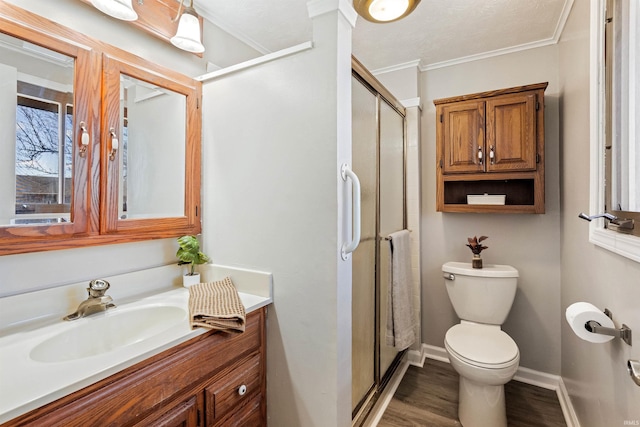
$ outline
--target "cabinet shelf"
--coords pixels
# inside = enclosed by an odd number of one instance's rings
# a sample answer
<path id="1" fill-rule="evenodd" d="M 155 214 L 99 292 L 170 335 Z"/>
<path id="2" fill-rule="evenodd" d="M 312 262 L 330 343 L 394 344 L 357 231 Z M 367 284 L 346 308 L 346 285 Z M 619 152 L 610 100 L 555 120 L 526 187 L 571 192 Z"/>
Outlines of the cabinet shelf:
<path id="1" fill-rule="evenodd" d="M 534 205 L 479 205 L 457 204 L 447 204 L 441 212 L 476 213 L 488 213 L 511 214 L 536 214 Z"/>
<path id="2" fill-rule="evenodd" d="M 505 206 L 514 205 L 535 205 L 534 186 L 534 181 L 530 179 L 520 179 L 518 180 L 500 180 L 466 181 L 446 181 L 444 184 L 445 189 L 444 194 L 444 201 L 445 205 L 452 204 L 467 204 L 467 196 L 479 194 L 498 195 L 506 195 Z"/>

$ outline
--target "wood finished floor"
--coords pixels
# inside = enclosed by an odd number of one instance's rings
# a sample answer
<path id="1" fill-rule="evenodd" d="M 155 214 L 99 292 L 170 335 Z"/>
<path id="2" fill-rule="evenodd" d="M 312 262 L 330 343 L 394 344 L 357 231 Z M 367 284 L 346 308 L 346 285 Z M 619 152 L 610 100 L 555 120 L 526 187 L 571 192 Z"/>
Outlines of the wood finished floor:
<path id="1" fill-rule="evenodd" d="M 458 390 L 458 375 L 448 363 L 426 359 L 423 369 L 410 365 L 378 425 L 380 427 L 405 427 L 414 426 L 447 427 L 462 426 L 457 418 Z M 505 387 L 505 395 L 508 423 L 509 427 L 567 427 L 555 391 L 549 390 L 511 380 Z"/>

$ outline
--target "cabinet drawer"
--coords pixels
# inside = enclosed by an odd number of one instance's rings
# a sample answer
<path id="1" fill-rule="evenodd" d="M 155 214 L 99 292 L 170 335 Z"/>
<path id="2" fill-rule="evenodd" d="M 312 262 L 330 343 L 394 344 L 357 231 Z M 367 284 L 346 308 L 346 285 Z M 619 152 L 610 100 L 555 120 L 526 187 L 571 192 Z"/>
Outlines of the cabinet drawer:
<path id="1" fill-rule="evenodd" d="M 181 402 L 163 413 L 159 414 L 155 414 L 139 423 L 135 424 L 135 427 L 199 427 L 198 403 L 198 399 L 195 395 L 185 401 Z"/>
<path id="2" fill-rule="evenodd" d="M 205 394 L 207 413 L 207 425 L 213 425 L 223 418 L 229 411 L 243 405 L 257 393 L 259 394 L 262 387 L 261 362 L 260 354 L 256 354 L 240 363 L 233 366 L 221 374 L 221 378 L 205 388 Z"/>
<path id="3" fill-rule="evenodd" d="M 265 417 L 261 408 L 261 396 L 256 396 L 239 410 L 231 413 L 226 418 L 215 423 L 215 427 L 261 427 L 266 426 L 266 422 Z"/>

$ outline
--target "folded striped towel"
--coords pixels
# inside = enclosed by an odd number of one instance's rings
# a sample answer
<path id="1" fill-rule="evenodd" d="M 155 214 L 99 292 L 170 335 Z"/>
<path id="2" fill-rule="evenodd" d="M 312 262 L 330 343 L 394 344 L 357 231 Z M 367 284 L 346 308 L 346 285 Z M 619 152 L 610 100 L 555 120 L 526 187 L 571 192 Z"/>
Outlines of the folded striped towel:
<path id="1" fill-rule="evenodd" d="M 230 278 L 227 277 L 219 281 L 197 284 L 189 287 L 189 303 L 190 321 L 192 329 L 198 327 L 202 327 L 230 332 L 244 332 L 246 317 L 245 309 L 241 301 L 237 291 Z"/>

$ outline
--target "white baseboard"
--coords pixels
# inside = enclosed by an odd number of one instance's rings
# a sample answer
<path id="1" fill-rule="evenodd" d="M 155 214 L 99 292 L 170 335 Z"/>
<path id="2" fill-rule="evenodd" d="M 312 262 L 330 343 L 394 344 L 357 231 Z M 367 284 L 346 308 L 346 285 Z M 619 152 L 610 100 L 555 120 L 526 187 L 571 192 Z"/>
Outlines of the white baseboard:
<path id="1" fill-rule="evenodd" d="M 580 427 L 580 424 L 577 415 L 571 402 L 571 400 L 561 376 L 560 376 L 559 386 L 557 390 L 556 390 L 558 397 L 563 413 L 567 427 Z"/>
<path id="2" fill-rule="evenodd" d="M 551 390 L 556 391 L 567 427 L 580 427 L 580 425 L 567 390 L 561 376 L 546 373 L 523 367 L 519 367 L 513 379 L 517 381 Z M 446 350 L 442 347 L 428 345 L 423 343 L 420 350 L 410 350 L 407 365 L 411 365 L 423 367 L 425 358 L 428 358 L 439 361 L 449 363 L 449 359 Z M 402 370 L 403 376 L 406 371 L 407 367 Z M 388 400 L 391 400 L 392 394 Z M 393 391 L 395 392 L 396 385 Z"/>
<path id="3" fill-rule="evenodd" d="M 417 350 L 409 350 L 407 353 L 408 364 L 411 365 L 421 367 L 423 366 L 424 362 L 425 355 L 424 354 L 424 349 L 423 345 Z"/>
<path id="4" fill-rule="evenodd" d="M 546 373 L 519 366 L 517 371 L 513 379 L 517 381 L 536 386 L 550 390 L 558 390 L 561 377 L 559 376 Z"/>
<path id="5" fill-rule="evenodd" d="M 446 350 L 442 347 L 435 346 L 429 345 L 422 343 L 422 351 L 424 356 L 422 360 L 422 365 L 424 362 L 424 357 L 427 357 L 431 359 L 443 362 L 449 363 L 449 359 Z"/>

